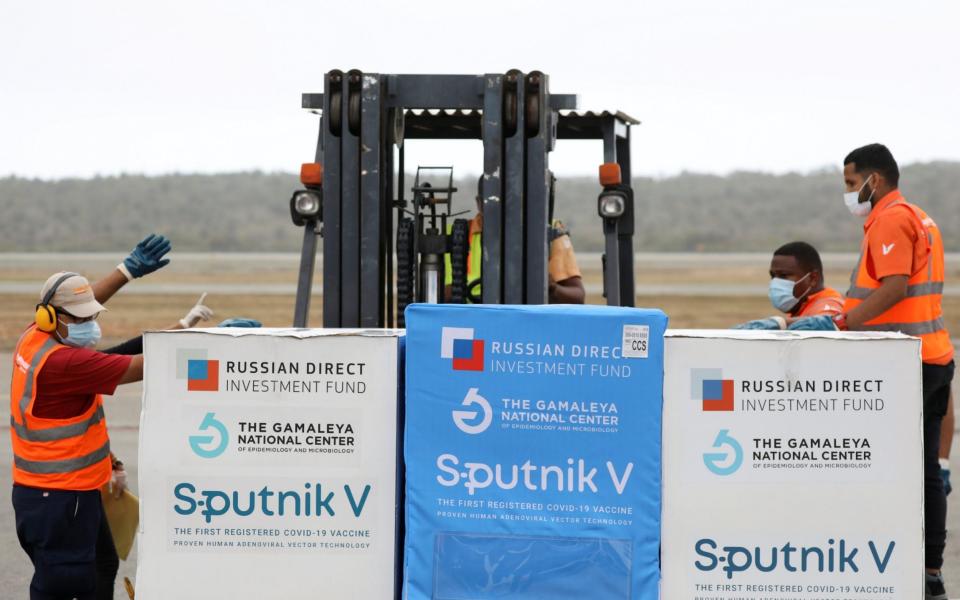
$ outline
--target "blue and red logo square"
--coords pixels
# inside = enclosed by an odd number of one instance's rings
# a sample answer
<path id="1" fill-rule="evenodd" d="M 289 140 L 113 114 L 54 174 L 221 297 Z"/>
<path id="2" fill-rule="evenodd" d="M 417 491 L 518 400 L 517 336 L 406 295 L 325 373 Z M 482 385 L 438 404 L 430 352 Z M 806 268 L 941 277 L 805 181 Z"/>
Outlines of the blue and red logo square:
<path id="1" fill-rule="evenodd" d="M 735 410 L 735 382 L 731 379 L 724 379 L 721 369 L 691 369 L 691 392 L 694 400 L 700 400 L 703 412 L 729 412 Z"/>
<path id="2" fill-rule="evenodd" d="M 186 381 L 187 391 L 219 391 L 219 360 L 208 360 L 207 350 L 195 348 L 182 348 L 176 350 L 176 379 Z"/>
<path id="3" fill-rule="evenodd" d="M 188 391 L 218 391 L 219 387 L 219 360 L 189 360 L 187 364 L 187 387 Z"/>
<path id="4" fill-rule="evenodd" d="M 451 359 L 454 371 L 484 371 L 484 340 L 474 338 L 474 328 L 462 328 L 444 327 L 442 331 L 441 350 L 441 358 Z"/>

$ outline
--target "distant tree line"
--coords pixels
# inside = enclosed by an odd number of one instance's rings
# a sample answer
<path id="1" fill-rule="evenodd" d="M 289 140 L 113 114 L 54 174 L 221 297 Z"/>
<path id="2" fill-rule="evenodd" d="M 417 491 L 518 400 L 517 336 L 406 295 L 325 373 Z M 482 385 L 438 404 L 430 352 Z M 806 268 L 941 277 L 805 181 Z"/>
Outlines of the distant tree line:
<path id="1" fill-rule="evenodd" d="M 291 223 L 287 206 L 291 192 L 299 186 L 295 174 L 249 172 L 210 175 L 121 176 L 49 181 L 12 177 L 0 179 L 0 252 L 85 251 L 114 251 L 126 249 L 135 238 L 155 230 L 173 237 L 177 251 L 298 251 L 301 233 Z M 767 251 L 784 242 L 797 239 L 809 241 L 825 251 L 856 251 L 862 224 L 847 213 L 842 201 L 842 178 L 837 170 L 825 170 L 811 173 L 775 175 L 742 171 L 725 176 L 685 173 L 667 178 L 635 178 L 636 215 L 636 248 L 642 251 L 702 251 L 706 252 Z M 908 198 L 924 207 L 941 226 L 948 250 L 960 251 L 960 162 L 937 162 L 905 166 L 901 176 L 902 190 Z M 578 251 L 602 251 L 603 237 L 595 206 L 600 185 L 592 178 L 559 178 L 555 214 L 568 225 Z M 476 178 L 464 178 L 456 183 L 455 210 L 473 210 Z"/>

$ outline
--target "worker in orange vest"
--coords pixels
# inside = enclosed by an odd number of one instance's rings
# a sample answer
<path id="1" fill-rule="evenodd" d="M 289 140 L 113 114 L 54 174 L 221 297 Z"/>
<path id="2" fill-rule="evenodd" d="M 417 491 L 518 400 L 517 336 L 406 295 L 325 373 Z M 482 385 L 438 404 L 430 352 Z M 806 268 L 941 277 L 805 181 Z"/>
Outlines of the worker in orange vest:
<path id="1" fill-rule="evenodd" d="M 946 600 L 941 571 L 945 541 L 946 498 L 938 460 L 942 421 L 947 410 L 954 369 L 954 349 L 944 324 L 941 305 L 945 271 L 943 242 L 940 231 L 933 219 L 915 205 L 908 203 L 898 188 L 900 170 L 890 151 L 882 144 L 871 144 L 852 151 L 844 160 L 845 202 L 852 214 L 865 219 L 860 259 L 853 273 L 842 313 L 833 317 L 825 316 L 798 320 L 789 327 L 794 330 L 825 329 L 872 331 L 897 331 L 916 336 L 922 340 L 922 359 L 925 486 L 926 599 Z"/>
<path id="2" fill-rule="evenodd" d="M 77 273 L 56 273 L 44 283 L 34 322 L 20 337 L 14 353 L 10 400 L 13 485 L 12 495 L 18 540 L 35 567 L 30 587 L 30 599 L 112 599 L 118 559 L 102 507 L 100 489 L 107 485 L 118 496 L 125 486 L 126 477 L 122 464 L 112 456 L 101 395 L 111 395 L 118 385 L 142 380 L 143 369 L 142 340 L 138 351 L 130 351 L 134 341 L 101 353 L 92 349 L 101 338 L 97 317 L 105 309 L 102 305 L 129 281 L 160 269 L 170 261 L 164 257 L 172 246 L 165 237 L 153 235 L 143 240 L 111 274 L 93 284 Z M 211 311 L 199 302 L 177 326 L 185 329 L 212 315 Z"/>
<path id="3" fill-rule="evenodd" d="M 751 321 L 735 326 L 734 329 L 784 330 L 796 318 L 823 315 L 834 315 L 842 313 L 843 301 L 842 295 L 832 288 L 825 286 L 822 262 L 819 254 L 813 246 L 806 242 L 796 241 L 783 245 L 774 252 L 769 269 L 770 281 L 768 293 L 772 305 L 787 316 L 776 316 Z"/>

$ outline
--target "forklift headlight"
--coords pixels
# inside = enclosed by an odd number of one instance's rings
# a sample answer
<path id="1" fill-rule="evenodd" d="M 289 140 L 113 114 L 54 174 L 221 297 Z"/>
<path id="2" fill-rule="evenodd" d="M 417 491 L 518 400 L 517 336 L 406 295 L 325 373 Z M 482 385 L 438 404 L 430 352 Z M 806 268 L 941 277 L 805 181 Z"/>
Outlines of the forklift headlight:
<path id="1" fill-rule="evenodd" d="M 599 215 L 603 218 L 617 218 L 623 215 L 626 204 L 623 195 L 619 193 L 604 193 L 600 196 L 598 205 Z"/>
<path id="2" fill-rule="evenodd" d="M 310 221 L 318 221 L 322 220 L 322 198 L 320 192 L 311 190 L 297 190 L 292 196 L 290 200 L 290 212 L 293 223 L 297 226 L 303 226 Z"/>
<path id="3" fill-rule="evenodd" d="M 299 215 L 306 218 L 310 218 L 319 214 L 321 206 L 321 200 L 316 193 L 308 191 L 301 191 L 296 194 L 294 198 L 294 208 Z"/>

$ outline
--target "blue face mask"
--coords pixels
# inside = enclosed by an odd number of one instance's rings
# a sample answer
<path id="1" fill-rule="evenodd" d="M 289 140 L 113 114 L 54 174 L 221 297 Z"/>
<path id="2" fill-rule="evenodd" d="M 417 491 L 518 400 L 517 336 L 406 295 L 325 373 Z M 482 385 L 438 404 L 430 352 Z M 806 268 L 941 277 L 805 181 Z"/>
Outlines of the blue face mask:
<path id="1" fill-rule="evenodd" d="M 810 291 L 809 289 L 799 298 L 794 296 L 794 286 L 808 277 L 810 272 L 802 278 L 796 281 L 780 278 L 772 278 L 769 287 L 769 297 L 772 304 L 775 308 L 785 313 L 789 313 Z"/>
<path id="2" fill-rule="evenodd" d="M 83 323 L 66 323 L 68 334 L 66 338 L 60 338 L 63 343 L 70 346 L 80 348 L 87 348 L 95 346 L 101 340 L 101 329 L 96 321 L 91 320 Z"/>

